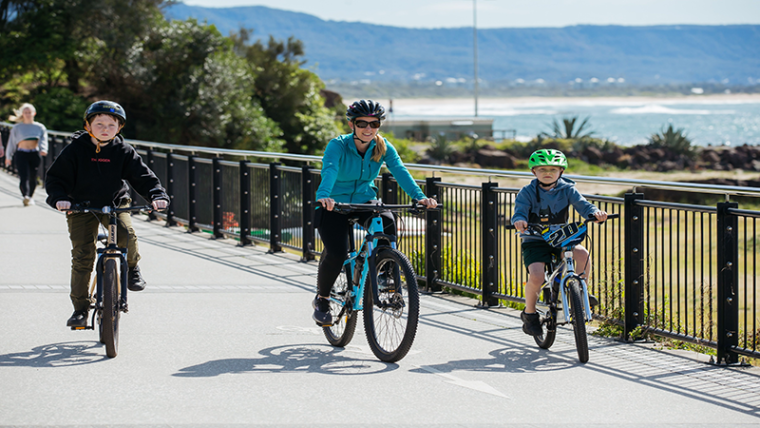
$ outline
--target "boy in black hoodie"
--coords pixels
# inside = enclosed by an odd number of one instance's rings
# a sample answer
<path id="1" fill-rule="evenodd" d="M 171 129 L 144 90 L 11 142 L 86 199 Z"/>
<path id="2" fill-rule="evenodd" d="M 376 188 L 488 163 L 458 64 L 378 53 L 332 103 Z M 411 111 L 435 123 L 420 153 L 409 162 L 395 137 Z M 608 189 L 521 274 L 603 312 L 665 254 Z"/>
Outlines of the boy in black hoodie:
<path id="1" fill-rule="evenodd" d="M 170 199 L 156 176 L 143 161 L 133 147 L 125 143 L 119 134 L 126 121 L 125 111 L 119 104 L 109 101 L 99 101 L 89 106 L 84 115 L 84 130 L 75 133 L 70 144 L 64 148 L 48 170 L 45 185 L 48 196 L 46 203 L 61 211 L 68 210 L 73 203 L 89 203 L 90 207 L 99 208 L 106 206 L 129 207 L 131 202 L 128 183 L 157 210 L 166 209 Z M 90 302 L 88 286 L 96 254 L 96 242 L 99 223 L 108 226 L 108 216 L 100 216 L 89 213 L 66 214 L 72 248 L 71 298 L 75 313 L 67 320 L 67 325 L 73 327 L 86 327 Z M 135 234 L 129 212 L 118 215 L 118 247 L 127 248 L 128 280 L 128 290 L 141 291 L 146 286 L 137 265 L 140 258 Z"/>

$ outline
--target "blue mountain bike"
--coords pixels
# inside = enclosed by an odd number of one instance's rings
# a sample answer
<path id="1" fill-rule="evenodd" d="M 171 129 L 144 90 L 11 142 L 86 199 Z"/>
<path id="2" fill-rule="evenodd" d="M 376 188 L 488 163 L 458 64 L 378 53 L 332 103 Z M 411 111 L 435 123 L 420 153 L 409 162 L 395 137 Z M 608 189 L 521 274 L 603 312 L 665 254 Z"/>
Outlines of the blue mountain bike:
<path id="1" fill-rule="evenodd" d="M 340 274 L 333 286 L 330 295 L 330 309 L 334 325 L 322 327 L 329 344 L 343 348 L 352 340 L 356 325 L 358 312 L 363 311 L 365 332 L 371 350 L 378 359 L 385 362 L 395 362 L 401 359 L 409 352 L 416 334 L 419 315 L 419 295 L 415 272 L 407 257 L 396 248 L 396 236 L 384 234 L 381 212 L 409 212 L 418 214 L 426 207 L 413 203 L 409 205 L 335 204 L 334 211 L 343 213 L 372 212 L 373 216 L 369 219 L 363 243 L 357 252 L 354 242 L 354 230 L 358 227 L 355 220 L 349 222 L 349 252 Z"/>
<path id="2" fill-rule="evenodd" d="M 549 349 L 555 342 L 557 325 L 572 324 L 580 363 L 587 363 L 589 356 L 586 323 L 592 321 L 592 315 L 587 284 L 576 270 L 573 252 L 574 247 L 586 239 L 588 223 L 595 220 L 594 216 L 588 219 L 559 225 L 529 224 L 525 233 L 541 237 L 551 246 L 561 250 L 562 258 L 553 258 L 552 263 L 546 265 L 545 278 L 537 308 L 544 333 L 533 338 L 541 349 Z M 619 214 L 609 214 L 607 220 L 619 218 Z M 506 229 L 514 229 L 514 225 L 507 225 Z M 563 317 L 558 316 L 561 310 Z"/>

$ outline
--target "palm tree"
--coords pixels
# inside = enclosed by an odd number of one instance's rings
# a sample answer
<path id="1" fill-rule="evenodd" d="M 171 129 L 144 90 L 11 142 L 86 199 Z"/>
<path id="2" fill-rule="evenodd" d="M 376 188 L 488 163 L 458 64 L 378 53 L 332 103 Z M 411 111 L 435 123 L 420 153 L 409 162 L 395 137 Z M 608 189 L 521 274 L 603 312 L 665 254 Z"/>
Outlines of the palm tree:
<path id="1" fill-rule="evenodd" d="M 674 130 L 672 124 L 669 124 L 668 129 L 657 134 L 652 134 L 649 140 L 652 147 L 663 148 L 677 154 L 682 154 L 690 156 L 694 154 L 690 141 L 684 132 L 683 128 Z"/>
<path id="2" fill-rule="evenodd" d="M 553 120 L 552 129 L 553 134 L 543 133 L 543 135 L 550 136 L 555 138 L 570 139 L 581 139 L 589 137 L 595 133 L 593 131 L 582 133 L 588 124 L 589 116 L 584 119 L 580 124 L 577 130 L 575 130 L 575 125 L 578 118 L 577 116 L 570 118 L 563 118 L 562 120 L 564 127 L 564 131 L 556 118 Z"/>

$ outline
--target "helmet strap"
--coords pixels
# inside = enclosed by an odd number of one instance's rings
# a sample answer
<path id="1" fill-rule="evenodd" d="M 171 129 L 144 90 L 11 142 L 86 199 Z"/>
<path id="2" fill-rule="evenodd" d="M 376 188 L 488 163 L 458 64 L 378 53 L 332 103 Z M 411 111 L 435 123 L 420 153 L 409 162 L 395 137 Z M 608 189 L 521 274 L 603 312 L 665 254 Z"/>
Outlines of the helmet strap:
<path id="1" fill-rule="evenodd" d="M 87 126 L 86 130 L 88 132 L 89 136 L 97 141 L 96 148 L 96 153 L 100 153 L 101 149 L 101 144 L 105 145 L 111 142 L 117 136 L 118 136 L 123 126 L 121 124 L 119 130 L 115 137 L 109 140 L 102 140 L 98 138 L 92 133 L 90 129 L 87 129 L 91 127 L 89 123 L 90 122 L 86 122 Z"/>

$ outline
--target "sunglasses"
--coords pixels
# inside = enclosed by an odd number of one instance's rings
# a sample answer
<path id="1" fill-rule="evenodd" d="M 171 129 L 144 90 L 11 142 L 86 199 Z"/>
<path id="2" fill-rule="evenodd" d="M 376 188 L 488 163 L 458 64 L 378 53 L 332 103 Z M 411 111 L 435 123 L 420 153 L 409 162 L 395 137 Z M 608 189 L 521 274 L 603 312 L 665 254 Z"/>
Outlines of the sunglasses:
<path id="1" fill-rule="evenodd" d="M 355 126 L 356 126 L 363 129 L 369 126 L 374 129 L 376 129 L 380 127 L 381 123 L 380 121 L 370 121 L 358 120 L 354 122 Z"/>

